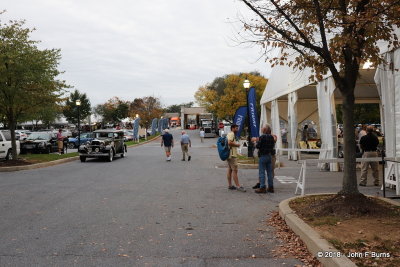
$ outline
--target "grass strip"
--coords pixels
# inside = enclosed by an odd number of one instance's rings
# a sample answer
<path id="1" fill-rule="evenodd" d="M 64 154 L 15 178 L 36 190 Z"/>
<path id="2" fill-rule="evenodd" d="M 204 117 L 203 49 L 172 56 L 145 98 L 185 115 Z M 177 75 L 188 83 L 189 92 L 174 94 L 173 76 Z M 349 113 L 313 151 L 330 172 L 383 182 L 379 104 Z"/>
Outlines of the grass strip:
<path id="1" fill-rule="evenodd" d="M 19 159 L 20 158 L 24 160 L 36 163 L 53 161 L 56 160 L 68 158 L 75 157 L 79 155 L 78 152 L 73 152 L 75 153 L 61 154 L 62 155 L 54 154 L 29 154 L 19 155 Z"/>

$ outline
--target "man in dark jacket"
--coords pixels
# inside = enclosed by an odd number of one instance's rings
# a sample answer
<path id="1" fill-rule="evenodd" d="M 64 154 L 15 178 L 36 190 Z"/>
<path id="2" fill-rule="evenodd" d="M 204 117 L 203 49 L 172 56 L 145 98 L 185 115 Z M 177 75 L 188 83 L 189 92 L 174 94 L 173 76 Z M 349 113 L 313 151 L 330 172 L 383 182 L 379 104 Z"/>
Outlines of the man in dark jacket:
<path id="1" fill-rule="evenodd" d="M 377 150 L 377 146 L 379 145 L 379 141 L 377 137 L 373 132 L 374 131 L 373 126 L 367 126 L 367 134 L 361 137 L 360 142 L 360 146 L 363 151 L 363 158 L 369 158 L 378 157 Z M 378 162 L 369 161 L 367 162 L 361 162 L 361 175 L 360 186 L 366 186 L 367 183 L 368 167 L 371 166 L 372 172 L 374 179 L 374 185 L 379 187 L 379 181 Z"/>
<path id="2" fill-rule="evenodd" d="M 270 134 L 271 130 L 270 131 L 270 126 L 265 126 L 262 130 L 263 134 L 260 137 L 256 145 L 258 149 L 259 163 L 259 170 L 260 188 L 256 189 L 254 193 L 264 193 L 269 192 L 273 193 L 274 191 L 273 185 L 272 158 L 274 151 L 275 142 L 274 137 Z M 266 188 L 265 177 L 265 172 L 267 172 L 268 182 L 268 188 Z"/>
<path id="3" fill-rule="evenodd" d="M 166 159 L 167 161 L 171 161 L 171 151 L 174 145 L 173 137 L 172 134 L 170 134 L 168 129 L 166 129 L 165 128 L 164 133 L 162 136 L 161 143 L 161 147 L 163 146 L 165 147 Z"/>

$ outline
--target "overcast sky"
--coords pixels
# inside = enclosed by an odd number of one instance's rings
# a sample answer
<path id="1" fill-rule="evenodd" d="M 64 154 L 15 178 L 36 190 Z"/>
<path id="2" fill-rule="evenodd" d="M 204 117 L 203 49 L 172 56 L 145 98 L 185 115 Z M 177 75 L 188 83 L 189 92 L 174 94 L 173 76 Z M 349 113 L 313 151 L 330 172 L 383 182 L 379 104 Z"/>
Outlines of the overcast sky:
<path id="1" fill-rule="evenodd" d="M 194 100 L 193 96 L 198 87 L 212 81 L 215 77 L 230 73 L 247 72 L 256 70 L 268 77 L 270 70 L 268 64 L 260 58 L 260 47 L 238 46 L 234 39 L 240 25 L 234 23 L 240 14 L 249 14 L 242 2 L 235 0 L 115 0 L 111 1 L 99 0 L 1 0 L 0 9 L 7 9 L 6 14 L 1 16 L 3 22 L 7 19 L 26 19 L 28 26 L 37 29 L 31 38 L 42 41 L 41 48 L 60 48 L 62 55 L 60 70 L 66 71 L 62 78 L 81 92 L 86 92 L 93 105 L 103 103 L 114 96 L 131 101 L 135 98 L 151 95 L 159 97 L 164 105 L 178 104 Z"/>

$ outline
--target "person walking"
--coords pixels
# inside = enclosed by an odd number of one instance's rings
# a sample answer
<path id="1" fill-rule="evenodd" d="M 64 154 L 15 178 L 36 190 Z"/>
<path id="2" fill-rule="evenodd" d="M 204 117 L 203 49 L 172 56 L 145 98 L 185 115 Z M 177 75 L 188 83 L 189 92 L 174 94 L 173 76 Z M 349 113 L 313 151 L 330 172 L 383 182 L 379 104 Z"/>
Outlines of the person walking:
<path id="1" fill-rule="evenodd" d="M 228 189 L 233 190 L 237 190 L 242 192 L 246 192 L 245 188 L 244 187 L 240 185 L 238 177 L 238 161 L 237 159 L 238 155 L 237 148 L 241 146 L 240 145 L 236 137 L 236 133 L 237 133 L 239 129 L 239 125 L 233 124 L 231 126 L 231 132 L 227 135 L 228 145 L 230 149 L 230 154 L 228 159 L 227 160 L 228 166 L 227 175 L 228 185 Z M 232 186 L 232 177 L 234 182 L 236 186 Z"/>
<path id="2" fill-rule="evenodd" d="M 62 130 L 61 127 L 57 133 L 57 143 L 58 149 L 58 153 L 60 156 L 62 151 L 63 153 L 64 144 L 63 139 L 64 141 L 64 138 L 62 134 Z M 78 147 L 80 145 L 79 143 Z"/>
<path id="3" fill-rule="evenodd" d="M 271 133 L 271 129 L 268 125 L 262 128 L 262 133 L 264 133 L 260 136 L 255 148 L 258 148 L 259 164 L 259 176 L 260 184 L 259 188 L 255 190 L 255 193 L 268 193 L 266 192 L 274 193 L 273 180 L 272 156 L 276 154 L 274 152 L 275 140 Z M 266 188 L 265 177 L 267 171 L 268 183 L 268 188 Z"/>
<path id="4" fill-rule="evenodd" d="M 374 131 L 373 126 L 369 126 L 365 129 L 367 134 L 361 137 L 360 141 L 360 145 L 363 151 L 363 155 L 362 158 L 369 158 L 378 157 L 377 150 L 377 146 L 379 145 L 379 141 L 377 137 L 373 132 Z M 366 186 L 367 183 L 368 167 L 371 166 L 375 186 L 379 186 L 379 181 L 378 162 L 369 161 L 361 163 L 361 179 L 359 185 L 362 186 Z"/>
<path id="5" fill-rule="evenodd" d="M 308 125 L 306 125 L 308 124 L 304 125 L 304 127 L 302 131 L 301 141 L 305 142 L 305 143 L 308 149 Z"/>
<path id="6" fill-rule="evenodd" d="M 205 133 L 203 126 L 201 129 L 200 127 L 200 135 L 201 143 L 205 142 L 204 141 Z"/>
<path id="7" fill-rule="evenodd" d="M 181 147 L 183 156 L 182 161 L 185 161 L 186 159 L 186 154 L 188 157 L 188 161 L 192 160 L 191 159 L 191 155 L 189 153 L 189 147 L 191 147 L 191 141 L 189 135 L 184 131 L 182 131 L 181 140 Z"/>
<path id="8" fill-rule="evenodd" d="M 164 133 L 162 136 L 161 143 L 161 147 L 164 146 L 166 155 L 166 159 L 167 161 L 171 161 L 171 151 L 174 145 L 173 138 L 172 134 L 170 134 L 168 129 L 166 129 L 165 128 Z"/>
<path id="9" fill-rule="evenodd" d="M 272 174 L 272 178 L 276 177 L 275 176 L 276 158 L 276 152 L 275 145 L 277 140 L 277 136 L 271 133 L 271 128 L 270 126 L 262 128 L 262 133 L 265 134 L 271 134 L 274 140 L 274 144 L 273 148 L 271 152 L 271 158 Z M 260 178 L 259 181 L 256 185 L 251 188 L 256 189 L 260 188 Z M 257 142 L 258 140 L 259 142 L 259 138 L 253 138 L 254 145 L 256 148 Z"/>

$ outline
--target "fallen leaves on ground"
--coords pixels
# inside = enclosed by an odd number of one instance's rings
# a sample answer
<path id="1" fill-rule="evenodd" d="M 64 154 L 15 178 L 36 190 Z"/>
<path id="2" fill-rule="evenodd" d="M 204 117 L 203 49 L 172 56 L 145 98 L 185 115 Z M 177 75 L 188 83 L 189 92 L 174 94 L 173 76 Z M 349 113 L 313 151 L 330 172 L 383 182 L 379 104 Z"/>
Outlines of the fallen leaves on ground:
<path id="1" fill-rule="evenodd" d="M 277 249 L 273 251 L 275 256 L 283 258 L 287 258 L 287 256 L 292 256 L 299 260 L 303 262 L 305 266 L 319 267 L 323 265 L 310 253 L 302 240 L 287 226 L 285 222 L 281 217 L 278 212 L 273 212 L 268 222 L 269 225 L 274 227 L 276 231 L 274 235 L 283 241 L 283 245 L 280 245 Z"/>

